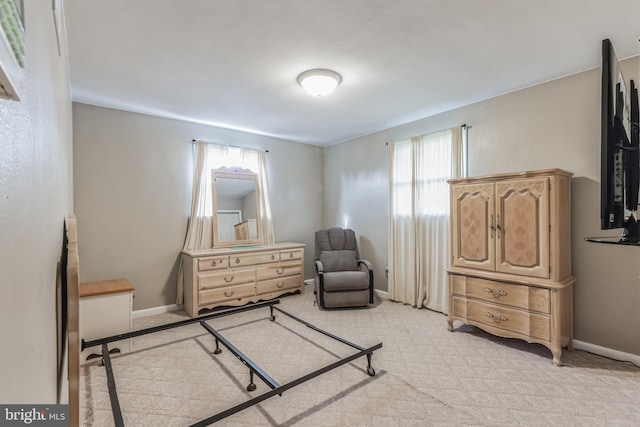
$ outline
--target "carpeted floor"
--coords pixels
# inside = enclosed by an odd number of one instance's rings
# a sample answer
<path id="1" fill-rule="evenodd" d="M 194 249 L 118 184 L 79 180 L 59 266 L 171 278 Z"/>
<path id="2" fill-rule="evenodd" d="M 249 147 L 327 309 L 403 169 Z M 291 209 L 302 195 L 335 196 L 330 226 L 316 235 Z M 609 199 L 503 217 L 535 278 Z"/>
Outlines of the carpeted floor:
<path id="1" fill-rule="evenodd" d="M 366 358 L 360 358 L 223 420 L 218 424 L 229 426 L 640 426 L 640 368 L 628 363 L 618 362 L 580 351 L 564 352 L 561 367 L 552 365 L 550 351 L 543 346 L 518 340 L 497 338 L 478 329 L 457 323 L 455 332 L 448 332 L 445 315 L 384 300 L 367 309 L 323 311 L 314 306 L 312 290 L 307 286 L 306 294 L 283 297 L 279 307 L 319 327 L 365 347 L 382 342 L 384 346 L 373 354 L 372 364 L 377 373 L 372 377 L 366 374 Z M 214 338 L 198 324 L 191 325 L 132 339 L 132 352 L 111 357 L 125 426 L 187 426 L 269 390 L 259 378 L 255 379 L 256 391 L 247 393 L 248 369 L 226 349 L 214 356 Z M 269 310 L 265 308 L 207 322 L 281 384 L 285 383 L 353 353 L 353 349 L 324 336 L 276 312 L 276 322 L 269 321 Z M 83 365 L 81 372 L 81 418 L 86 426 L 114 426 L 107 388 L 105 368 L 96 360 Z M 134 322 L 135 329 L 187 319 L 185 313 L 168 313 L 139 319 Z"/>

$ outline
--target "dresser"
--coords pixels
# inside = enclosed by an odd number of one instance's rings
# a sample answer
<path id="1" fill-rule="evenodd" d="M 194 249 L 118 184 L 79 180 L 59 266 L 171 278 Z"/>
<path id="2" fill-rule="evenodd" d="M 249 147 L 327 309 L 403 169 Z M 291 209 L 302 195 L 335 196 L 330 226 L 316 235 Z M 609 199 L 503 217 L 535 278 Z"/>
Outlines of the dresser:
<path id="1" fill-rule="evenodd" d="M 558 169 L 545 170 L 450 180 L 451 204 L 451 251 L 449 276 L 449 300 L 448 329 L 453 332 L 453 322 L 458 320 L 502 337 L 517 338 L 544 345 L 551 350 L 554 364 L 559 366 L 563 347 L 572 348 L 573 328 L 573 285 L 575 280 L 571 272 L 571 179 L 572 173 Z"/>
<path id="2" fill-rule="evenodd" d="M 191 317 L 196 317 L 201 310 L 222 306 L 237 306 L 252 302 L 275 298 L 283 294 L 297 291 L 302 292 L 304 284 L 304 244 L 294 243 L 278 243 L 266 245 L 252 245 L 200 250 L 183 250 L 182 255 L 184 282 L 184 309 Z"/>

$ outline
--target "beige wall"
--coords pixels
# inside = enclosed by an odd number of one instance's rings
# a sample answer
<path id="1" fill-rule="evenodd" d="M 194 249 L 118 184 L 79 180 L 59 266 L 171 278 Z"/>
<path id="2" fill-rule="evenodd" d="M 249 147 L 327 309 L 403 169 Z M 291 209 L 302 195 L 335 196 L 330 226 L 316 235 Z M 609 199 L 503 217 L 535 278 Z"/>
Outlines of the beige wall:
<path id="1" fill-rule="evenodd" d="M 318 147 L 190 123 L 82 104 L 73 103 L 74 145 L 74 194 L 79 233 L 79 249 L 81 256 L 81 281 L 126 277 L 135 288 L 134 311 L 173 304 L 176 300 L 176 285 L 179 255 L 184 241 L 191 200 L 192 162 L 192 139 L 267 150 L 269 182 L 276 240 L 306 243 L 308 252 L 305 261 L 307 278 L 312 275 L 313 231 L 322 224 L 322 150 Z"/>
<path id="2" fill-rule="evenodd" d="M 336 226 L 353 229 L 358 237 L 360 257 L 372 262 L 374 272 L 374 288 L 387 291 L 385 271 L 387 264 L 388 218 L 388 182 L 386 133 L 378 133 L 371 136 L 340 144 L 325 149 L 324 159 L 325 192 L 324 203 L 324 227 Z"/>
<path id="3" fill-rule="evenodd" d="M 599 229 L 600 93 L 600 69 L 595 69 L 508 94 L 330 147 L 325 152 L 325 226 L 349 224 L 356 229 L 362 242 L 362 254 L 376 265 L 376 288 L 386 290 L 387 286 L 379 267 L 387 263 L 388 178 L 386 142 L 403 139 L 463 124 L 469 124 L 469 175 L 476 175 L 549 168 L 562 168 L 573 172 L 572 199 L 573 272 L 577 279 L 574 295 L 574 331 L 576 340 L 640 356 L 640 334 L 635 326 L 640 324 L 640 248 L 590 243 L 583 240 L 587 236 L 619 235 L 619 232 L 604 232 Z M 623 68 L 627 79 L 639 77 L 639 57 L 624 61 Z"/>
<path id="4" fill-rule="evenodd" d="M 26 77 L 23 100 L 19 102 L 0 100 L 0 286 L 2 290 L 0 301 L 0 324 L 2 340 L 0 347 L 0 402 L 5 404 L 32 403 L 53 403 L 57 402 L 56 377 L 56 304 L 55 293 L 57 265 L 61 256 L 64 220 L 72 210 L 72 146 L 71 109 L 65 40 L 61 40 L 62 53 L 58 55 L 51 3 L 42 1 L 26 1 L 24 5 L 27 24 L 26 53 Z"/>

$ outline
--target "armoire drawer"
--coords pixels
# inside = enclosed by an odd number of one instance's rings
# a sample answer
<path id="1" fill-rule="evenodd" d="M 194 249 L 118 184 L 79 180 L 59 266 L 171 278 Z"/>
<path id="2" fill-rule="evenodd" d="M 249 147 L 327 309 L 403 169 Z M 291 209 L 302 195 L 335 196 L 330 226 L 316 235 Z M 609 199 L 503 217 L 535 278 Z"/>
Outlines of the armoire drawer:
<path id="1" fill-rule="evenodd" d="M 253 283 L 255 280 L 255 269 L 251 268 L 244 269 L 230 269 L 198 274 L 198 286 L 199 290 L 204 290 L 214 288 L 237 285 L 247 283 Z"/>
<path id="2" fill-rule="evenodd" d="M 255 283 L 248 284 L 203 290 L 199 292 L 199 303 L 201 307 L 211 303 L 221 303 L 226 301 L 235 300 L 247 297 L 253 297 L 255 294 Z"/>
<path id="3" fill-rule="evenodd" d="M 452 299 L 453 304 L 452 311 L 452 315 L 463 318 L 469 321 L 475 322 L 536 338 L 549 341 L 551 338 L 551 324 L 550 317 L 507 307 L 453 296 Z"/>
<path id="4" fill-rule="evenodd" d="M 298 289 L 300 286 L 302 281 L 302 277 L 298 275 L 299 276 L 290 276 L 282 278 L 268 280 L 262 281 L 257 282 L 256 287 L 256 294 L 263 294 L 273 292 L 282 291 L 288 289 Z"/>
<path id="5" fill-rule="evenodd" d="M 456 275 L 450 275 L 451 291 L 452 294 L 483 300 L 492 303 L 497 303 L 534 311 L 547 314 L 550 314 L 550 293 L 548 289 L 489 280 L 479 278 Z"/>

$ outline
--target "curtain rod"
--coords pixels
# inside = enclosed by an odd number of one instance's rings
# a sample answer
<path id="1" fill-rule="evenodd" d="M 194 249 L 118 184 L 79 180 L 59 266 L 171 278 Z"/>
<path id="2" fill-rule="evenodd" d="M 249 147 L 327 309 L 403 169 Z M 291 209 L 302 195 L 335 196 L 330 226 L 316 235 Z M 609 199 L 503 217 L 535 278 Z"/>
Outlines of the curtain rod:
<path id="1" fill-rule="evenodd" d="M 465 124 L 463 124 L 459 126 L 463 129 L 470 129 L 472 126 Z M 386 142 L 385 145 L 389 145 L 389 142 Z"/>
<path id="2" fill-rule="evenodd" d="M 245 148 L 247 147 L 232 146 L 234 145 L 224 144 L 217 144 L 220 145 L 226 145 L 231 147 L 240 148 Z M 191 139 L 193 140 L 189 141 L 191 144 L 194 144 L 198 141 L 195 139 Z M 268 153 L 270 151 L 268 150 L 262 150 L 266 153 Z M 204 141 L 204 142 L 209 143 L 209 142 Z M 250 149 L 252 148 L 247 148 Z"/>

